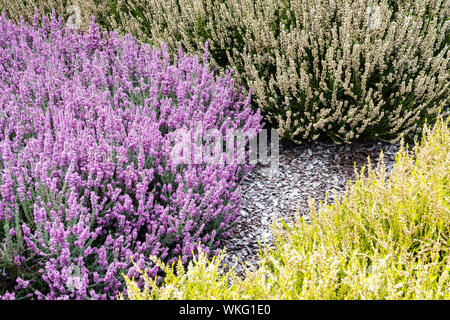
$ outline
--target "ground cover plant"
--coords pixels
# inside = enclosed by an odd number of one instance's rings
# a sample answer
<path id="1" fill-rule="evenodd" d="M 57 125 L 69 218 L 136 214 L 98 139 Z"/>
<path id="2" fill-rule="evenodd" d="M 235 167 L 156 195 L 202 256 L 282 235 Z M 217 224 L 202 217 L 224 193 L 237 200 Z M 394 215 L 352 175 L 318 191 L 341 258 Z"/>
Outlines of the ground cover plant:
<path id="1" fill-rule="evenodd" d="M 176 53 L 180 45 L 187 52 L 202 54 L 205 41 L 209 41 L 211 52 L 211 65 L 221 71 L 230 68 L 235 70 L 236 84 L 254 89 L 254 107 L 260 107 L 267 122 L 278 128 L 282 137 L 298 142 L 328 137 L 338 142 L 347 142 L 363 138 L 382 140 L 396 139 L 403 133 L 412 137 L 420 132 L 425 117 L 432 121 L 439 109 L 449 107 L 449 85 L 450 3 L 445 0 L 276 0 L 272 1 L 260 0 L 115 0 L 110 2 L 53 0 L 49 2 L 43 0 L 12 2 L 0 1 L 0 7 L 17 20 L 22 14 L 27 20 L 32 18 L 34 5 L 45 11 L 55 10 L 69 19 L 73 12 L 65 9 L 69 4 L 79 5 L 83 29 L 88 23 L 90 14 L 96 15 L 105 30 L 114 29 L 124 34 L 129 33 L 150 44 L 157 45 L 162 41 L 167 42 L 170 52 Z"/>
<path id="2" fill-rule="evenodd" d="M 121 297 L 138 300 L 145 299 L 450 299 L 450 117 L 445 120 L 439 119 L 434 128 L 426 127 L 422 138 L 410 155 L 403 146 L 399 152 L 391 174 L 387 179 L 384 165 L 381 161 L 376 168 L 362 169 L 356 181 L 348 184 L 345 194 L 332 204 L 322 203 L 317 207 L 311 200 L 311 223 L 309 224 L 301 217 L 293 224 L 274 228 L 275 238 L 274 247 L 263 249 L 258 270 L 248 273 L 244 279 L 238 277 L 232 270 L 225 272 L 221 265 L 223 253 L 211 261 L 201 254 L 191 262 L 187 268 L 179 264 L 169 265 L 160 263 L 167 273 L 164 285 L 158 286 L 152 278 L 146 277 L 146 289 L 138 288 L 133 280 L 127 277 L 127 295 Z"/>
<path id="3" fill-rule="evenodd" d="M 148 42 L 157 43 L 164 39 L 174 51 L 181 45 L 187 51 L 200 53 L 206 40 L 211 44 L 212 63 L 220 69 L 231 67 L 236 70 L 236 80 L 247 88 L 254 88 L 256 105 L 260 107 L 267 121 L 278 128 L 281 136 L 297 142 L 327 137 L 339 142 L 347 142 L 363 137 L 371 139 L 396 139 L 403 133 L 413 136 L 421 130 L 425 118 L 432 120 L 439 109 L 449 106 L 449 85 L 450 3 L 445 0 L 412 1 L 404 0 L 277 0 L 273 1 L 259 0 L 146 0 L 138 2 L 130 0 L 115 1 L 114 15 L 120 27 Z"/>
<path id="4" fill-rule="evenodd" d="M 102 34 L 94 22 L 88 32 L 70 30 L 62 19 L 35 16 L 33 26 L 23 22 L 15 24 L 3 14 L 0 19 L 0 297 L 7 299 L 114 299 L 124 283 L 122 272 L 132 277 L 139 275 L 129 258 L 133 256 L 139 268 L 147 268 L 151 277 L 158 275 L 158 267 L 147 258 L 154 255 L 169 263 L 179 260 L 186 264 L 201 241 L 203 251 L 214 252 L 236 219 L 240 204 L 239 182 L 251 167 L 240 162 L 237 153 L 232 153 L 225 163 L 179 162 L 173 155 L 179 138 L 175 134 L 180 128 L 189 133 L 187 144 L 198 145 L 194 131 L 202 124 L 200 135 L 210 129 L 258 132 L 262 116 L 250 109 L 250 97 L 236 92 L 230 72 L 223 77 L 215 77 L 207 62 L 208 51 L 205 47 L 203 59 L 180 52 L 171 60 L 167 48 L 153 49 L 147 45 L 139 45 L 131 36 L 121 37 L 116 33 Z"/>
<path id="5" fill-rule="evenodd" d="M 22 0 L 16 1 L 0 0 L 0 13 L 3 12 L 12 20 L 17 23 L 20 23 L 22 19 L 27 22 L 32 23 L 35 18 L 36 9 L 43 16 L 49 16 L 53 13 L 60 17 L 73 28 L 79 28 L 88 31 L 92 16 L 95 16 L 97 24 L 102 31 L 114 31 L 114 21 L 111 16 L 114 1 L 90 0 Z"/>

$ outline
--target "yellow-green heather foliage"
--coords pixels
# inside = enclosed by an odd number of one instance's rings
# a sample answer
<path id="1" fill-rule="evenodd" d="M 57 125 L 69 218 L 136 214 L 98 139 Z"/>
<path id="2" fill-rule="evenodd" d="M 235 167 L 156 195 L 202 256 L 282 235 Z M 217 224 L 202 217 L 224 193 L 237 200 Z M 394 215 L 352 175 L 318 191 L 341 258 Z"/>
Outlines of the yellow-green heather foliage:
<path id="1" fill-rule="evenodd" d="M 30 0 L 16 1 L 0 0 L 0 8 L 13 18 L 23 15 L 30 21 L 34 13 L 32 8 L 36 5 L 42 10 L 49 11 L 53 9 L 67 19 L 75 14 L 66 8 L 73 3 L 81 8 L 83 28 L 88 24 L 90 15 L 94 14 L 105 30 L 115 29 L 121 33 L 130 33 L 153 45 L 158 45 L 164 40 L 172 51 L 181 46 L 185 51 L 203 55 L 204 41 L 209 41 L 212 65 L 222 71 L 226 68 L 234 68 L 238 85 L 243 85 L 245 89 L 253 88 L 255 105 L 260 107 L 267 120 L 278 128 L 282 137 L 295 141 L 314 140 L 321 136 L 327 136 L 338 142 L 346 142 L 363 137 L 375 139 L 396 139 L 401 133 L 413 135 L 421 131 L 424 118 L 433 119 L 439 110 L 449 107 L 450 59 L 449 49 L 450 37 L 450 2 L 446 0 L 187 0 L 115 0 L 111 1 L 89 0 Z"/>
<path id="2" fill-rule="evenodd" d="M 185 268 L 181 265 L 171 267 L 162 265 L 167 275 L 163 284 L 157 286 L 153 279 L 145 277 L 146 289 L 140 290 L 133 279 L 126 279 L 129 299 L 450 299 L 450 135 L 449 118 L 444 122 L 441 118 L 432 129 L 426 126 L 421 141 L 410 155 L 403 146 L 398 154 L 392 173 L 387 179 L 384 164 L 380 161 L 377 167 L 372 168 L 370 162 L 366 173 L 364 167 L 354 183 L 348 183 L 346 193 L 332 204 L 320 204 L 317 208 L 311 200 L 311 224 L 306 223 L 300 216 L 294 225 L 283 224 L 282 228 L 274 228 L 275 236 L 274 248 L 263 248 L 258 269 L 252 272 L 248 271 L 244 279 L 237 276 L 232 269 L 226 273 L 220 266 L 223 254 L 209 262 L 204 255 L 200 255 Z"/>

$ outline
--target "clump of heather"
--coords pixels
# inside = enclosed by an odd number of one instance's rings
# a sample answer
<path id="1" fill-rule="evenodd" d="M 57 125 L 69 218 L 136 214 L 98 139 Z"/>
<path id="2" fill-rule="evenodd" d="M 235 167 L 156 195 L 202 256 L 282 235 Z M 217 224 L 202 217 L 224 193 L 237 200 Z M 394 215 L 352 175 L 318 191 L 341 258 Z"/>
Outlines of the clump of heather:
<path id="1" fill-rule="evenodd" d="M 450 2 L 446 0 L 288 0 L 140 0 L 117 0 L 111 8 L 111 17 L 117 20 L 119 29 L 127 31 L 150 43 L 156 44 L 163 38 L 173 50 L 180 45 L 191 53 L 202 52 L 205 40 L 211 43 L 211 64 L 221 69 L 230 67 L 236 70 L 236 80 L 247 88 L 254 88 L 254 100 L 269 123 L 278 128 L 280 136 L 296 142 L 329 138 L 337 142 L 349 142 L 362 138 L 377 140 L 399 140 L 402 134 L 411 138 L 420 133 L 425 119 L 434 120 L 440 110 L 449 107 L 450 69 Z"/>
<path id="2" fill-rule="evenodd" d="M 181 52 L 171 60 L 165 46 L 160 50 L 139 44 L 130 36 L 120 37 L 114 32 L 101 34 L 97 26 L 92 22 L 89 32 L 77 32 L 65 27 L 61 19 L 43 17 L 38 25 L 37 14 L 33 25 L 15 24 L 2 15 L 0 24 L 0 298 L 71 299 L 114 299 L 124 283 L 122 273 L 132 277 L 140 274 L 131 263 L 130 257 L 152 277 L 161 275 L 148 256 L 156 256 L 170 264 L 180 258 L 186 264 L 201 243 L 202 251 L 214 253 L 238 217 L 240 203 L 239 182 L 252 166 L 243 163 L 239 152 L 227 153 L 224 161 L 192 161 L 198 154 L 178 150 L 180 139 L 192 150 L 205 145 L 198 137 L 210 130 L 224 134 L 226 142 L 236 152 L 240 144 L 226 133 L 240 130 L 248 135 L 246 139 L 260 130 L 261 116 L 250 109 L 250 98 L 235 92 L 231 73 L 217 78 L 207 65 L 207 47 L 202 61 L 196 56 L 186 56 Z"/>

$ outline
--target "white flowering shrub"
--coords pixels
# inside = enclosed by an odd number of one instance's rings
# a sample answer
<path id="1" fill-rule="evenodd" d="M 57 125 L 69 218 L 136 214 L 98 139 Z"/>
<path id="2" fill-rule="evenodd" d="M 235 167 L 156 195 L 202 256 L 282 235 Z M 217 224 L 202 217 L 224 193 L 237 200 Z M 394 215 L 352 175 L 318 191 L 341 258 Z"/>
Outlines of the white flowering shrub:
<path id="1" fill-rule="evenodd" d="M 330 137 L 336 141 L 349 141 L 362 137 L 377 139 L 397 139 L 401 133 L 416 133 L 420 131 L 425 117 L 434 118 L 439 110 L 449 105 L 449 2 L 445 0 L 402 1 L 386 0 L 214 0 L 150 0 L 140 1 L 118 0 L 116 8 L 122 30 L 133 33 L 143 40 L 157 44 L 161 41 L 169 42 L 173 50 L 181 46 L 189 51 L 201 53 L 204 41 L 209 40 L 214 65 L 221 70 L 231 65 L 240 84 L 254 89 L 254 99 L 268 121 L 278 128 L 281 136 L 295 141 L 314 140 L 321 136 Z"/>
<path id="2" fill-rule="evenodd" d="M 87 31 L 93 16 L 101 29 L 110 31 L 115 28 L 112 24 L 112 19 L 110 18 L 111 12 L 110 8 L 114 2 L 99 0 L 20 0 L 16 1 L 6 0 L 0 0 L 0 14 L 4 12 L 8 18 L 19 24 L 22 18 L 27 22 L 32 23 L 35 17 L 40 20 L 42 16 L 49 16 L 54 12 L 57 17 L 61 17 L 69 29 L 82 29 Z M 40 16 L 35 16 L 36 9 Z"/>

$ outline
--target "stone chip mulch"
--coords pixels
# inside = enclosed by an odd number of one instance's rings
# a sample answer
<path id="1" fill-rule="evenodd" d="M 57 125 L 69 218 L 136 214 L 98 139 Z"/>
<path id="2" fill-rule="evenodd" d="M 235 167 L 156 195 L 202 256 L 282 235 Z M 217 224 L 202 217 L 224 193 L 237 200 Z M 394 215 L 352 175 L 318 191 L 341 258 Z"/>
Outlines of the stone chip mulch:
<path id="1" fill-rule="evenodd" d="M 270 225 L 281 218 L 288 223 L 295 216 L 297 211 L 307 218 L 309 209 L 307 202 L 309 196 L 317 200 L 323 200 L 327 192 L 329 201 L 333 200 L 333 189 L 341 194 L 345 191 L 346 181 L 355 178 L 354 167 L 359 171 L 362 166 L 366 166 L 369 155 L 373 165 L 377 164 L 381 150 L 383 150 L 385 165 L 389 174 L 401 143 L 361 143 L 336 145 L 332 143 L 319 142 L 296 145 L 287 145 L 280 142 L 279 151 L 280 161 L 278 171 L 274 174 L 269 173 L 270 165 L 258 164 L 250 173 L 242 183 L 242 207 L 240 218 L 229 238 L 223 242 L 226 248 L 225 263 L 230 266 L 238 262 L 235 270 L 238 275 L 243 275 L 245 269 L 242 265 L 243 261 L 250 269 L 257 264 L 259 247 L 258 242 L 271 244 L 272 238 Z"/>

